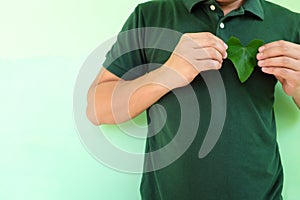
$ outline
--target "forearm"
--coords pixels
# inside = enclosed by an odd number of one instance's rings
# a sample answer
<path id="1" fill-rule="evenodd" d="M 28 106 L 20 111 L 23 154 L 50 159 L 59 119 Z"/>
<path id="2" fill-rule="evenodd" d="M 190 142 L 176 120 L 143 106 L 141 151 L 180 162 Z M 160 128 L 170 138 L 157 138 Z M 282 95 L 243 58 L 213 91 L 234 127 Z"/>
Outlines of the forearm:
<path id="1" fill-rule="evenodd" d="M 178 43 L 173 53 L 164 65 L 153 71 L 132 81 L 116 81 L 120 79 L 113 75 L 111 79 L 106 79 L 100 76 L 98 80 L 98 84 L 94 84 L 89 91 L 88 97 L 87 116 L 95 125 L 104 124 L 110 124 L 121 123 L 130 119 L 136 116 L 148 108 L 167 93 L 173 89 L 185 86 L 191 82 L 200 72 L 210 70 L 220 70 L 223 60 L 227 55 L 226 51 L 227 45 L 219 38 L 210 33 L 203 32 L 201 33 L 194 33 L 184 34 Z"/>
<path id="2" fill-rule="evenodd" d="M 179 86 L 174 85 L 174 77 L 172 78 L 172 73 L 166 72 L 166 68 L 160 68 L 131 81 L 107 81 L 91 87 L 88 97 L 88 107 L 87 111 L 90 119 L 95 125 L 106 124 L 115 124 L 127 121 L 135 117 L 144 111 L 172 89 Z"/>

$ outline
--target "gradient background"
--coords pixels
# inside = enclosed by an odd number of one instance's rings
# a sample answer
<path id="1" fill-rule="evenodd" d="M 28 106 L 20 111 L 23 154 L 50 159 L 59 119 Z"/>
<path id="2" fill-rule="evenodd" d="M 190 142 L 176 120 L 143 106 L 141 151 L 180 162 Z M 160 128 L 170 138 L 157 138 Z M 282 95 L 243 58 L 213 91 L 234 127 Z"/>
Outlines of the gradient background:
<path id="1" fill-rule="evenodd" d="M 76 78 L 83 62 L 94 49 L 103 42 L 117 33 L 128 16 L 141 0 L 121 0 L 117 1 L 81 0 L 76 1 L 66 0 L 31 0 L 23 1 L 13 0 L 2 2 L 0 9 L 0 65 L 1 69 L 0 78 L 1 99 L 0 104 L 1 116 L 0 133 L 2 137 L 0 141 L 0 200 L 100 200 L 139 199 L 138 191 L 140 179 L 140 175 L 135 175 L 118 172 L 102 165 L 90 156 L 80 142 L 74 124 L 72 106 L 72 95 Z M 279 86 L 276 92 L 276 114 L 279 133 L 278 136 L 285 174 L 284 197 L 289 200 L 300 200 L 300 155 L 300 113 L 290 98 L 284 95 Z M 116 127 L 105 127 L 111 131 L 110 135 L 121 142 L 125 147 L 143 149 L 143 145 L 134 142 L 128 138 L 123 138 Z M 292 10 L 300 12 L 300 4 L 298 0 L 272 0 Z"/>

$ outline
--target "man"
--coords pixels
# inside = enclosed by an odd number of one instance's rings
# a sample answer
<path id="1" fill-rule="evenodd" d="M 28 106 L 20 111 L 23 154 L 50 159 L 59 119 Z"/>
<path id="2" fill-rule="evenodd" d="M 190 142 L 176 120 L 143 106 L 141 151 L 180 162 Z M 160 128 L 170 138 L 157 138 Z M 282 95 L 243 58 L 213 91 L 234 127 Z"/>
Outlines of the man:
<path id="1" fill-rule="evenodd" d="M 146 27 L 157 27 L 171 29 L 185 34 L 176 41 L 176 48 L 170 53 L 160 49 L 140 48 L 122 55 L 117 54 L 132 45 L 130 36 L 120 37 L 107 56 L 103 69 L 89 90 L 87 116 L 95 125 L 120 123 L 129 120 L 146 110 L 149 124 L 149 137 L 146 144 L 146 152 L 153 152 L 163 147 L 172 141 L 180 127 L 181 107 L 190 107 L 190 116 L 196 116 L 199 110 L 199 118 L 189 118 L 190 123 L 184 126 L 183 132 L 187 137 L 192 134 L 190 128 L 197 124 L 197 132 L 193 142 L 181 157 L 167 167 L 143 174 L 141 189 L 142 199 L 169 199 L 240 200 L 281 199 L 283 180 L 282 167 L 276 137 L 276 129 L 273 108 L 275 83 L 279 80 L 286 94 L 292 97 L 297 105 L 300 106 L 300 24 L 300 15 L 264 0 L 164 0 L 145 3 L 138 6 L 123 27 L 122 31 Z M 226 117 L 221 136 L 209 154 L 203 158 L 198 157 L 199 148 L 202 144 L 212 116 L 210 93 L 204 77 L 217 78 L 217 72 L 221 74 L 226 93 Z M 227 47 L 226 42 L 232 36 L 238 37 L 245 46 L 255 38 L 263 40 L 266 44 L 259 48 L 257 55 L 258 65 L 248 80 L 244 83 L 240 82 L 233 65 L 227 58 Z M 186 98 L 196 95 L 198 105 L 181 105 L 177 97 L 178 92 Z M 123 76 L 137 66 L 147 65 L 131 77 Z M 143 46 L 143 36 L 148 34 L 143 32 L 136 35 L 137 46 Z M 146 63 L 161 63 L 161 67 L 151 68 Z M 145 166 L 155 165 L 155 160 L 145 160 Z"/>

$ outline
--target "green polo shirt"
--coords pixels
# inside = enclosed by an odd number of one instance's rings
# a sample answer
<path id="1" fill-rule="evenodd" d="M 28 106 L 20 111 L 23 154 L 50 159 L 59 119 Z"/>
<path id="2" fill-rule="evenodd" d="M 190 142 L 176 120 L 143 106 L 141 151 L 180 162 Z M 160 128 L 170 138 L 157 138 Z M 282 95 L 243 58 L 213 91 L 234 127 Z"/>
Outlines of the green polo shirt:
<path id="1" fill-rule="evenodd" d="M 169 165 L 163 168 L 143 173 L 140 191 L 143 200 L 190 200 L 194 199 L 213 200 L 260 200 L 281 199 L 283 180 L 282 167 L 276 137 L 276 128 L 273 108 L 274 96 L 274 87 L 277 81 L 273 76 L 262 73 L 257 66 L 250 78 L 242 85 L 230 60 L 225 59 L 221 70 L 205 72 L 198 76 L 189 86 L 173 90 L 156 102 L 147 112 L 149 127 L 149 136 L 146 143 L 146 153 L 155 152 L 170 144 L 179 130 L 188 138 L 196 132 L 195 137 L 182 154 Z M 217 3 L 213 0 L 204 1 L 198 0 L 162 0 L 152 1 L 138 5 L 123 27 L 122 32 L 138 28 L 149 27 L 157 27 L 184 33 L 211 32 L 226 42 L 231 35 L 239 38 L 244 45 L 256 38 L 262 40 L 266 43 L 279 40 L 284 40 L 300 43 L 299 25 L 300 19 L 299 15 L 272 3 L 261 0 L 247 0 L 243 6 L 225 16 Z M 132 35 L 120 35 L 116 43 L 108 53 L 104 66 L 111 72 L 124 79 L 130 80 L 139 77 L 163 64 L 170 56 L 169 48 L 174 48 L 180 37 L 176 34 L 160 35 L 159 31 L 155 32 L 155 37 L 146 41 L 148 31 L 144 29 L 139 29 Z M 226 117 L 221 134 L 214 147 L 206 157 L 199 158 L 199 150 L 210 126 L 213 112 L 209 88 L 204 76 L 211 80 L 217 80 L 220 73 L 226 93 Z M 145 158 L 145 169 L 151 166 L 155 168 L 156 164 L 168 159 L 168 152 L 164 151 L 160 156 Z M 184 138 L 173 145 L 173 149 L 182 148 L 186 142 Z M 174 154 L 170 151 L 170 157 Z"/>

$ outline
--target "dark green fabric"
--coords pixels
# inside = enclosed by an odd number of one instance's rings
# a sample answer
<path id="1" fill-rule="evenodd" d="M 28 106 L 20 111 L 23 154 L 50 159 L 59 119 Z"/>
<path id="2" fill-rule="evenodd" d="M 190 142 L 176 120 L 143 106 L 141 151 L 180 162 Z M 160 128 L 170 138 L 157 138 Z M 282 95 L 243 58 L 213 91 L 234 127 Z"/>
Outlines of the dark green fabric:
<path id="1" fill-rule="evenodd" d="M 276 139 L 276 127 L 273 109 L 274 95 L 274 87 L 277 81 L 274 77 L 263 73 L 256 67 L 252 75 L 244 84 L 240 83 L 236 72 L 230 60 L 225 60 L 220 71 L 226 89 L 227 103 L 226 121 L 221 135 L 216 145 L 209 155 L 202 159 L 198 159 L 198 154 L 210 122 L 211 114 L 211 102 L 206 84 L 199 74 L 191 84 L 199 101 L 200 120 L 190 117 L 191 125 L 196 121 L 199 125 L 197 134 L 192 144 L 180 158 L 167 167 L 156 171 L 143 174 L 141 185 L 141 195 L 144 200 L 191 200 L 195 199 L 212 200 L 262 200 L 281 199 L 283 177 L 279 151 Z M 152 1 L 138 5 L 123 27 L 122 31 L 144 27 L 162 27 L 178 31 L 182 33 L 197 32 L 211 32 L 225 41 L 232 36 L 238 37 L 245 46 L 255 38 L 268 42 L 279 40 L 284 40 L 299 43 L 299 15 L 272 3 L 261 0 L 249 0 L 240 8 L 225 16 L 216 2 L 212 0 L 207 1 L 193 0 L 167 0 L 163 1 Z M 150 67 L 149 63 L 163 63 L 170 57 L 170 52 L 164 50 L 147 48 L 139 49 L 120 55 L 127 48 L 132 49 L 131 45 L 145 47 L 143 38 L 146 33 L 137 31 L 135 38 L 125 36 L 120 38 L 108 53 L 104 66 L 114 74 L 125 79 L 133 79 L 146 73 L 159 66 Z M 181 88 L 169 93 L 159 100 L 156 104 L 163 106 L 167 116 L 166 122 L 158 133 L 147 139 L 146 152 L 152 152 L 161 148 L 169 143 L 176 134 L 180 123 L 180 105 L 174 93 L 181 94 L 188 99 L 192 96 L 187 88 Z M 151 112 L 151 118 L 148 109 L 149 135 L 154 134 L 164 116 L 161 107 L 155 107 Z M 166 39 L 158 37 L 156 42 L 160 43 L 171 39 L 174 43 L 174 48 L 179 38 L 175 34 Z M 215 72 L 204 72 L 206 76 L 214 78 Z M 219 28 L 221 21 L 226 25 L 223 29 Z M 150 160 L 145 160 L 145 166 L 152 164 Z M 212 3 L 216 8 L 215 12 L 210 9 Z M 190 134 L 188 125 L 184 134 Z M 138 70 L 132 71 L 136 66 L 140 66 Z M 198 106 L 187 105 L 193 109 Z"/>

